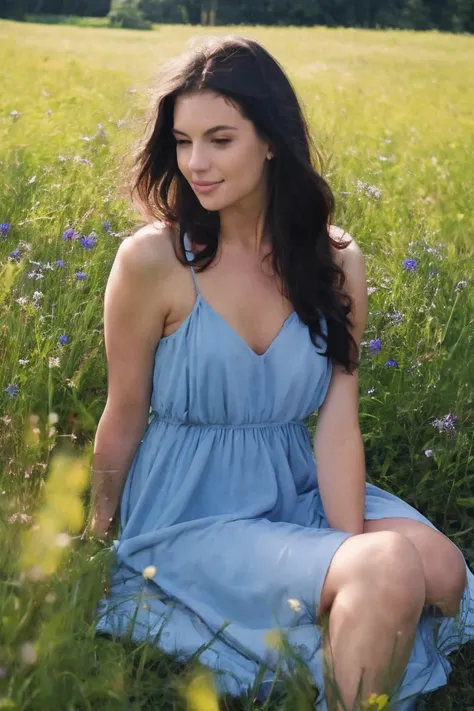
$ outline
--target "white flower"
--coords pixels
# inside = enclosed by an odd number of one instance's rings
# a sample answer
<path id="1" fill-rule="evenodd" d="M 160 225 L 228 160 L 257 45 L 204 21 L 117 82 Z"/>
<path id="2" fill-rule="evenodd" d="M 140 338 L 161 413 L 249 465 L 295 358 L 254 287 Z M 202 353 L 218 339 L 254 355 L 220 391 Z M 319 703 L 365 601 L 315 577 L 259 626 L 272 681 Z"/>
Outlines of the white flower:
<path id="1" fill-rule="evenodd" d="M 60 366 L 60 357 L 50 357 L 49 360 L 49 368 L 58 367 Z"/>
<path id="2" fill-rule="evenodd" d="M 298 612 L 301 610 L 301 603 L 296 599 L 289 599 L 288 602 L 290 606 L 290 607 L 293 611 Z"/>
<path id="3" fill-rule="evenodd" d="M 37 657 L 36 649 L 34 644 L 30 642 L 22 644 L 21 651 L 21 658 L 24 663 L 28 665 L 33 665 L 36 663 Z"/>
<path id="4" fill-rule="evenodd" d="M 156 575 L 157 571 L 156 567 L 154 565 L 150 565 L 144 568 L 142 575 L 143 574 L 144 579 L 149 579 L 154 577 Z"/>
<path id="5" fill-rule="evenodd" d="M 58 414 L 54 412 L 50 412 L 48 416 L 48 420 L 49 424 L 53 425 L 57 423 L 59 419 L 59 418 Z"/>
<path id="6" fill-rule="evenodd" d="M 68 534 L 63 532 L 63 533 L 58 534 L 55 539 L 55 542 L 57 546 L 63 548 L 67 547 L 70 543 L 71 542 L 71 538 Z"/>

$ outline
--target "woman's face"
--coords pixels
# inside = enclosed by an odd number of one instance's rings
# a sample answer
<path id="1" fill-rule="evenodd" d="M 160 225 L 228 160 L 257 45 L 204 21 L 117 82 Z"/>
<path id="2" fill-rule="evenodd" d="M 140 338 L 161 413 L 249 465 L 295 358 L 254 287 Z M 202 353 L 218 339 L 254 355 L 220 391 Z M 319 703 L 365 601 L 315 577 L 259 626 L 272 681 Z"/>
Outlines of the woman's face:
<path id="1" fill-rule="evenodd" d="M 267 156 L 273 155 L 268 144 L 260 139 L 252 122 L 242 117 L 239 111 L 222 96 L 209 90 L 202 92 L 184 95 L 177 98 L 175 105 L 173 133 L 177 141 L 176 150 L 178 167 L 191 186 L 199 200 L 205 209 L 215 211 L 224 209 L 251 196 L 265 198 L 266 191 Z M 214 187 L 202 190 L 194 183 L 217 183 Z M 228 127 L 215 130 L 219 125 Z"/>

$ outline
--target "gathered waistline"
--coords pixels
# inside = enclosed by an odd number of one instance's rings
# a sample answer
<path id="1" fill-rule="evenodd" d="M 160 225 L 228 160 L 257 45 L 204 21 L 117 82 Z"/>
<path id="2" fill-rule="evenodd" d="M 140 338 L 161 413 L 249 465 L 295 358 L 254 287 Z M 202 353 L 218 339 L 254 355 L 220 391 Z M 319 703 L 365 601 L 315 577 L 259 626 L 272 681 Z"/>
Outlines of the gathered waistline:
<path id="1" fill-rule="evenodd" d="M 296 425 L 305 428 L 305 423 L 301 420 L 293 420 L 277 422 L 259 422 L 253 423 L 231 424 L 209 423 L 190 422 L 174 420 L 160 416 L 157 412 L 152 410 L 153 420 L 154 421 L 158 420 L 167 424 L 178 426 L 207 428 L 212 429 L 251 429 L 262 428 L 281 427 L 289 425 Z"/>

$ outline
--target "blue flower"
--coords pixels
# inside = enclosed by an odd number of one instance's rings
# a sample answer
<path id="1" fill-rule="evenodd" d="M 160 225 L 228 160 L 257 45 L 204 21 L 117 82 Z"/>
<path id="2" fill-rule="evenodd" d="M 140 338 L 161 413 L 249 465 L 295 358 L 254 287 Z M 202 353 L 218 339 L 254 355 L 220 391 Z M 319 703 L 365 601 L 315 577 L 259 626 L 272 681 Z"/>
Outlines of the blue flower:
<path id="1" fill-rule="evenodd" d="M 15 384 L 10 384 L 5 390 L 9 395 L 11 399 L 19 395 L 19 387 Z"/>
<path id="2" fill-rule="evenodd" d="M 457 419 L 457 416 L 450 413 L 441 418 L 436 419 L 431 423 L 440 433 L 444 432 L 453 434 L 455 431 L 455 423 Z"/>
<path id="3" fill-rule="evenodd" d="M 393 360 L 394 359 L 389 359 L 385 364 L 386 367 L 392 367 L 397 368 L 399 367 L 397 361 Z"/>
<path id="4" fill-rule="evenodd" d="M 9 256 L 9 258 L 13 260 L 20 261 L 20 252 L 19 248 L 17 248 L 11 252 Z"/>
<path id="5" fill-rule="evenodd" d="M 88 278 L 88 274 L 82 271 L 77 271 L 75 274 L 76 279 L 80 280 L 84 280 Z"/>
<path id="6" fill-rule="evenodd" d="M 429 449 L 426 449 L 424 452 L 425 456 L 428 458 L 432 457 L 433 455 L 433 450 Z"/>
<path id="7" fill-rule="evenodd" d="M 403 266 L 409 271 L 416 271 L 418 264 L 417 266 L 417 261 L 413 259 L 407 259 L 403 261 Z"/>
<path id="8" fill-rule="evenodd" d="M 381 342 L 379 338 L 368 341 L 369 342 L 369 346 L 370 352 L 374 354 L 380 352 L 380 351 L 382 347 Z"/>
<path id="9" fill-rule="evenodd" d="M 110 230 L 110 224 L 108 220 L 105 220 L 103 224 L 103 229 L 107 232 L 111 231 Z"/>
<path id="10" fill-rule="evenodd" d="M 96 240 L 92 237 L 82 237 L 80 241 L 83 247 L 88 250 L 92 248 L 96 245 Z"/>
<path id="11" fill-rule="evenodd" d="M 2 238 L 6 238 L 10 229 L 11 225 L 10 223 L 0 223 L 0 233 L 2 237 Z"/>
<path id="12" fill-rule="evenodd" d="M 66 335 L 61 335 L 59 339 L 59 342 L 63 345 L 67 344 L 69 341 L 69 337 Z"/>
<path id="13" fill-rule="evenodd" d="M 63 260 L 60 259 L 55 261 L 56 265 L 63 268 L 65 267 L 65 264 Z"/>
<path id="14" fill-rule="evenodd" d="M 73 228 L 69 228 L 63 232 L 62 237 L 63 240 L 74 240 L 79 238 L 80 236 Z"/>

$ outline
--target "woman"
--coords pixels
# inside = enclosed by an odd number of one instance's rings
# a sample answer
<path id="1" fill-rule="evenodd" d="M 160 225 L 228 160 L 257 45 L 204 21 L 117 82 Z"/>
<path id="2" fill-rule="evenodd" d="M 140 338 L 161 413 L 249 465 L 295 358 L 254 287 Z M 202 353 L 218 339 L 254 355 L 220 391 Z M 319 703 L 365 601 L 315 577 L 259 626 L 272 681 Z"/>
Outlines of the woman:
<path id="1" fill-rule="evenodd" d="M 331 190 L 313 166 L 313 149 L 308 127 L 291 84 L 277 62 L 256 41 L 232 36 L 208 39 L 164 67 L 147 134 L 138 149 L 133 193 L 148 223 L 120 245 L 105 293 L 105 337 L 109 371 L 108 400 L 97 430 L 93 470 L 94 498 L 92 530 L 105 536 L 120 500 L 121 533 L 115 544 L 117 565 L 98 629 L 121 635 L 132 620 L 134 639 L 152 638 L 165 652 L 179 650 L 183 658 L 207 644 L 199 659 L 217 671 L 220 690 L 236 694 L 253 683 L 261 665 L 269 665 L 263 695 L 275 671 L 276 653 L 267 645 L 269 631 L 280 626 L 308 664 L 315 684 L 327 694 L 316 707 L 338 709 L 328 680 L 335 679 L 347 708 L 352 707 L 362 675 L 362 699 L 385 690 L 384 675 L 395 649 L 389 684 L 398 684 L 397 708 L 412 709 L 414 696 L 445 684 L 450 667 L 444 655 L 474 635 L 474 611 L 467 610 L 474 597 L 474 580 L 460 551 L 422 515 L 404 501 L 366 482 L 364 453 L 358 418 L 357 356 L 367 317 L 367 291 L 363 254 L 354 240 L 330 223 L 335 204 Z M 318 409 L 313 451 L 303 420 Z M 435 613 L 442 613 L 440 652 L 433 641 Z M 322 617 L 329 618 L 329 632 L 320 646 Z M 469 633 L 457 627 L 460 619 L 469 625 Z"/>

